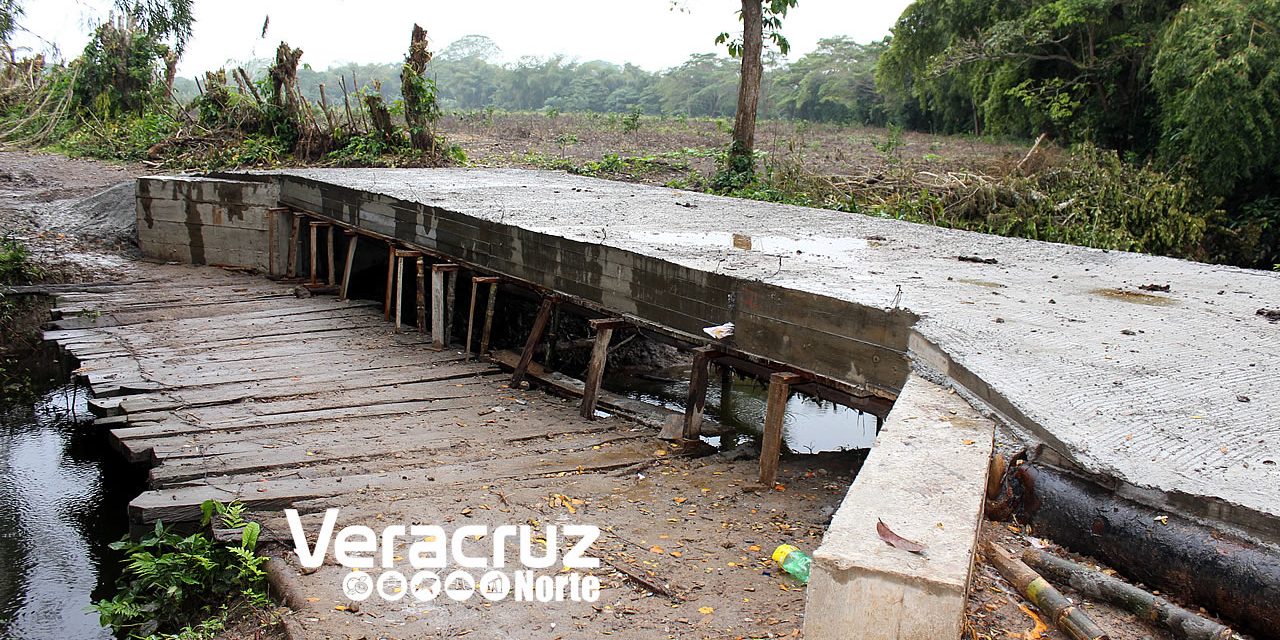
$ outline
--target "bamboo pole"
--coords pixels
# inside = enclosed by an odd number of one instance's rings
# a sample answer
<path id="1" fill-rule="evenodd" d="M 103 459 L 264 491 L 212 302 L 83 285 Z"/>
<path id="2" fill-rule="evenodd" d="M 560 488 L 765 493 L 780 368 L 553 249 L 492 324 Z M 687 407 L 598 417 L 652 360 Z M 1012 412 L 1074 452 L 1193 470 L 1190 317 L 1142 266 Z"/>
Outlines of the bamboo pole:
<path id="1" fill-rule="evenodd" d="M 1054 624 L 1076 640 L 1106 640 L 1110 637 L 1080 609 L 1036 572 L 1006 550 L 990 541 L 984 543 L 984 552 L 990 562 L 997 568 L 1001 575 L 1011 583 L 1035 606 L 1050 616 Z"/>
<path id="2" fill-rule="evenodd" d="M 1026 564 L 1087 597 L 1112 603 L 1147 620 L 1158 623 L 1170 631 L 1174 637 L 1183 640 L 1226 640 L 1232 637 L 1231 629 L 1186 610 L 1146 591 L 1100 572 L 1040 550 L 1030 549 L 1023 553 L 1022 559 Z"/>

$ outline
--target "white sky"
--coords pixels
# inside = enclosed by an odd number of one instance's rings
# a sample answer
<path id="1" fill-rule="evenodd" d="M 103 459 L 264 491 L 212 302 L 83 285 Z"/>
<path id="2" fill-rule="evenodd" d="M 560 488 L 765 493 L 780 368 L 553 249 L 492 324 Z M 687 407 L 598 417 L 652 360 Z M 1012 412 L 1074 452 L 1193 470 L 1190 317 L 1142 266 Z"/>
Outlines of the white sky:
<path id="1" fill-rule="evenodd" d="M 693 53 L 718 51 L 712 40 L 719 32 L 739 29 L 735 11 L 741 4 L 735 0 L 683 0 L 687 12 L 673 11 L 668 0 L 195 0 L 194 36 L 180 66 L 180 74 L 190 76 L 237 61 L 272 56 L 281 39 L 305 50 L 301 61 L 321 70 L 337 62 L 382 63 L 403 59 L 414 22 L 427 29 L 434 51 L 467 34 L 489 35 L 503 50 L 503 61 L 510 62 L 527 55 L 565 54 L 583 61 L 600 59 L 618 63 L 631 62 L 653 71 L 678 65 Z M 862 43 L 885 36 L 910 0 L 801 0 L 785 21 L 783 31 L 793 45 L 791 60 L 814 48 L 819 39 L 844 34 Z M 16 36 L 15 44 L 42 50 L 55 43 L 65 57 L 75 57 L 84 46 L 90 29 L 104 18 L 112 0 L 23 0 L 25 14 L 19 24 L 30 32 Z M 265 40 L 259 37 L 266 16 L 271 23 Z"/>

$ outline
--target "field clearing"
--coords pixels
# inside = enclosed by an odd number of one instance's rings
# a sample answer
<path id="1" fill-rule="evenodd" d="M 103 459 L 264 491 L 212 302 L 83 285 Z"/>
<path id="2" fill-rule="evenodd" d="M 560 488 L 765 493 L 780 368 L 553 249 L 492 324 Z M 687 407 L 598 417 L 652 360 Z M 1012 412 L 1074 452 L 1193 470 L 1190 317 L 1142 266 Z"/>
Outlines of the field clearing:
<path id="1" fill-rule="evenodd" d="M 441 120 L 440 132 L 464 148 L 471 163 L 485 167 L 578 168 L 615 154 L 620 158 L 652 158 L 638 163 L 606 164 L 594 174 L 659 186 L 687 177 L 691 169 L 706 177 L 715 172 L 715 155 L 730 144 L 730 120 L 646 115 L 628 123 L 628 115 L 618 114 L 469 111 L 450 114 Z M 757 147 L 767 161 L 797 165 L 812 173 L 832 177 L 855 177 L 864 180 L 891 170 L 917 172 L 1004 175 L 1026 155 L 1031 143 L 1000 142 L 961 136 L 943 136 L 873 127 L 794 121 L 761 120 L 756 135 Z"/>

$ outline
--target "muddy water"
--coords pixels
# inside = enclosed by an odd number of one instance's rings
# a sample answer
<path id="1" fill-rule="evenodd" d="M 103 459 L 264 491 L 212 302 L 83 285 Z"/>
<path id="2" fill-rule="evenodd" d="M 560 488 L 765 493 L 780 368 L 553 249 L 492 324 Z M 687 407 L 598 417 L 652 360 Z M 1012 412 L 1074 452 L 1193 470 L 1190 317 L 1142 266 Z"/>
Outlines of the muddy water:
<path id="1" fill-rule="evenodd" d="M 789 449 L 798 453 L 867 449 L 871 447 L 877 434 L 877 416 L 846 407 L 817 401 L 794 393 L 787 403 L 784 425 L 784 442 Z M 767 390 L 755 381 L 733 378 L 726 403 L 722 397 L 721 383 L 713 366 L 711 383 L 708 388 L 705 412 L 733 429 L 737 435 L 749 438 L 759 436 L 763 425 L 767 401 Z M 602 384 L 608 390 L 634 398 L 680 411 L 684 410 L 688 391 L 689 367 L 675 367 L 653 375 L 621 373 L 608 375 Z M 728 448 L 742 438 L 730 437 L 729 441 L 721 442 L 721 438 L 707 438 L 712 444 Z"/>
<path id="2" fill-rule="evenodd" d="M 88 609 L 93 599 L 108 596 L 119 560 L 106 546 L 127 532 L 127 502 L 135 491 L 119 480 L 130 477 L 128 469 L 115 469 L 120 463 L 102 435 L 92 433 L 83 387 L 50 384 L 61 376 L 33 376 L 29 393 L 7 394 L 0 404 L 0 638 L 16 640 L 55 638 L 112 638 Z"/>

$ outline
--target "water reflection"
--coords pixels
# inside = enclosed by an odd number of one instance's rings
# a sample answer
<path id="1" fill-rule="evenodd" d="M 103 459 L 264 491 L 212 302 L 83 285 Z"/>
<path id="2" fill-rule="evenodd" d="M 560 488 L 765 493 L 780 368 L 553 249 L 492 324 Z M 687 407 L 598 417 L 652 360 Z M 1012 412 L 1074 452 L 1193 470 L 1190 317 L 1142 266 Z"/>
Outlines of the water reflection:
<path id="1" fill-rule="evenodd" d="M 126 531 L 127 490 L 109 490 L 104 482 L 105 467 L 115 457 L 100 434 L 92 434 L 85 390 L 72 384 L 51 390 L 36 401 L 0 407 L 0 637 L 17 639 L 38 638 L 111 638 L 88 608 L 95 595 L 101 598 L 100 584 L 113 582 L 116 575 L 101 570 L 110 551 L 105 546 Z M 112 556 L 105 566 L 116 565 Z"/>
<path id="2" fill-rule="evenodd" d="M 873 415 L 835 404 L 817 401 L 794 393 L 787 403 L 784 422 L 784 442 L 789 449 L 799 453 L 867 449 L 873 445 L 877 432 L 877 418 Z M 767 403 L 767 390 L 755 381 L 735 378 L 731 382 L 728 404 L 723 402 L 720 378 L 714 376 L 707 392 L 706 413 L 741 434 L 758 436 L 763 425 Z M 678 367 L 655 374 L 611 373 L 603 382 L 604 388 L 617 393 L 682 412 L 688 393 L 689 367 Z M 711 438 L 711 444 L 720 445 L 719 439 Z"/>

